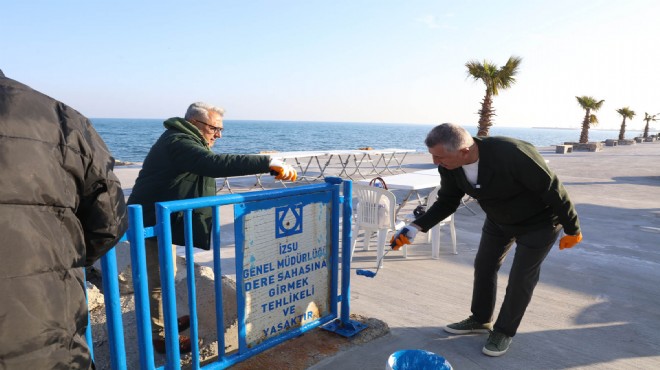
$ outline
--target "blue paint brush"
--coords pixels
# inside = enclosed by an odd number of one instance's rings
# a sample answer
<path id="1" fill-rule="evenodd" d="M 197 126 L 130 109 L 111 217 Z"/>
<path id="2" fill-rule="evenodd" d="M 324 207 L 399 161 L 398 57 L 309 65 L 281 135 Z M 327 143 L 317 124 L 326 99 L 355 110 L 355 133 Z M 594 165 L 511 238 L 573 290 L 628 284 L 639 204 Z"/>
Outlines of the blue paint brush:
<path id="1" fill-rule="evenodd" d="M 377 262 L 377 267 L 375 272 L 370 270 L 360 269 L 356 270 L 356 274 L 360 276 L 366 276 L 364 277 L 374 278 L 377 274 L 380 268 L 382 259 L 391 251 L 391 249 L 387 251 L 383 254 L 383 255 Z"/>

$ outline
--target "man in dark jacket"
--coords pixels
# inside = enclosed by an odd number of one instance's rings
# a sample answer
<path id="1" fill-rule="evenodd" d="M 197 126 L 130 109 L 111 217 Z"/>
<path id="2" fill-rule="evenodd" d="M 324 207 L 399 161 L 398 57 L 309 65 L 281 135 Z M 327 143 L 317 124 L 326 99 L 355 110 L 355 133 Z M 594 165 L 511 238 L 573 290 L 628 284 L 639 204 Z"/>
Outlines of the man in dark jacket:
<path id="1" fill-rule="evenodd" d="M 211 149 L 216 140 L 222 137 L 224 109 L 199 102 L 190 105 L 184 118 L 171 118 L 163 122 L 166 130 L 152 147 L 145 160 L 129 198 L 128 204 L 142 204 L 145 225 L 153 226 L 156 221 L 154 203 L 159 202 L 216 195 L 215 178 L 258 174 L 270 172 L 279 180 L 296 181 L 297 174 L 295 170 L 281 161 L 265 155 L 249 155 L 215 154 Z M 157 242 L 155 238 L 146 239 L 146 252 L 153 341 L 155 349 L 162 354 L 165 350 L 164 327 L 159 270 Z M 210 249 L 210 232 L 212 220 L 211 208 L 195 209 L 192 214 L 193 238 L 193 246 L 206 250 Z M 183 215 L 177 212 L 172 221 L 172 240 L 175 245 L 184 245 Z M 179 342 L 181 352 L 189 352 L 191 347 L 189 337 L 181 336 Z M 180 318 L 179 323 L 180 331 L 188 326 L 186 318 Z M 173 256 L 177 252 L 173 246 Z"/>
<path id="2" fill-rule="evenodd" d="M 562 184 L 532 144 L 523 141 L 501 137 L 472 138 L 461 126 L 445 123 L 434 128 L 428 135 L 425 142 L 441 176 L 441 185 L 437 200 L 425 214 L 397 232 L 392 241 L 395 249 L 412 242 L 418 230 L 426 232 L 439 222 L 455 212 L 465 194 L 477 199 L 486 215 L 475 263 L 471 316 L 463 321 L 447 325 L 444 330 L 454 334 L 491 333 L 482 352 L 490 356 L 500 356 L 506 353 L 527 308 L 540 275 L 540 266 L 557 239 L 562 227 L 566 235 L 560 240 L 559 249 L 570 248 L 582 240 L 577 213 Z M 497 273 L 514 242 L 516 243 L 516 251 L 510 273 L 506 294 L 496 322 L 492 324 L 496 297 Z"/>
<path id="3" fill-rule="evenodd" d="M 92 362 L 85 338 L 88 317 L 83 267 L 91 264 L 117 243 L 127 228 L 126 206 L 119 181 L 113 172 L 114 162 L 105 144 L 85 117 L 73 109 L 16 81 L 6 78 L 0 71 L 0 236 L 0 298 L 0 369 L 91 369 Z"/>

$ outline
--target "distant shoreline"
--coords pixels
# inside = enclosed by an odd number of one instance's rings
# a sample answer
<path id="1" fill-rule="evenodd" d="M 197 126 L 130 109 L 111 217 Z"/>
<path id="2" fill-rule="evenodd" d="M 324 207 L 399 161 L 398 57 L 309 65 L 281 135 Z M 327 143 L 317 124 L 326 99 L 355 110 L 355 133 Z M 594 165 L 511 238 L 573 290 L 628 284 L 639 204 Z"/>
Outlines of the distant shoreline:
<path id="1" fill-rule="evenodd" d="M 533 129 L 539 129 L 560 130 L 577 130 L 575 131 L 581 130 L 581 128 L 577 128 L 555 127 L 530 127 Z M 612 131 L 617 132 L 621 129 L 617 128 L 590 128 L 589 131 Z M 643 131 L 643 127 L 642 129 L 629 129 L 626 131 Z M 657 129 L 653 128 L 649 128 L 649 132 L 654 131 L 658 131 Z"/>
<path id="2" fill-rule="evenodd" d="M 143 163 L 139 162 L 134 162 L 124 161 L 117 159 L 115 159 L 115 166 L 130 166 L 141 167 Z"/>
<path id="3" fill-rule="evenodd" d="M 575 128 L 557 127 L 530 127 L 533 129 L 545 129 L 562 130 L 578 130 Z"/>

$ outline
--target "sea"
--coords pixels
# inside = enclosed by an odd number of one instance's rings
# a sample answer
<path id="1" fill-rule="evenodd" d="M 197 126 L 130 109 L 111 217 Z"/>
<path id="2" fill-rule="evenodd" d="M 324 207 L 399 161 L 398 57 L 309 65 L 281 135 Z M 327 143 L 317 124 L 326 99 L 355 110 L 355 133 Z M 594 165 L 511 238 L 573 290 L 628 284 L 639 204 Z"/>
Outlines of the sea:
<path id="1" fill-rule="evenodd" d="M 424 142 L 426 135 L 435 126 L 431 124 L 322 122 L 245 120 L 224 120 L 223 137 L 216 142 L 213 148 L 216 153 L 255 154 L 268 151 L 303 151 L 356 149 L 366 147 L 375 149 L 396 148 L 411 149 L 426 153 Z M 103 139 L 114 157 L 119 161 L 142 163 L 150 148 L 164 131 L 163 119 L 137 119 L 91 118 L 92 124 Z M 490 136 L 507 136 L 527 141 L 538 147 L 545 147 L 579 140 L 580 129 L 500 127 L 496 124 L 490 128 Z M 590 129 L 589 134 L 589 141 L 601 141 L 618 138 L 618 130 L 604 130 Z M 642 131 L 626 130 L 626 139 L 640 136 Z M 477 129 L 475 125 L 463 125 L 471 134 L 476 135 Z"/>

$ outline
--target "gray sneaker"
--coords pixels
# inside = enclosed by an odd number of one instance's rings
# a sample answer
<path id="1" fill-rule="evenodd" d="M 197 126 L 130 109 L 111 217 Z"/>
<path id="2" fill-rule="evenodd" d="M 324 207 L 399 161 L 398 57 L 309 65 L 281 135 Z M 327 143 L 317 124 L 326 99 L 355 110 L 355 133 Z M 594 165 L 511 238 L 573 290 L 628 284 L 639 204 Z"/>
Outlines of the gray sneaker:
<path id="1" fill-rule="evenodd" d="M 446 325 L 444 328 L 445 331 L 454 334 L 461 334 L 484 333 L 489 333 L 492 329 L 492 323 L 481 323 L 474 319 L 472 315 L 470 317 L 464 320 L 459 322 Z"/>
<path id="2" fill-rule="evenodd" d="M 493 331 L 490 335 L 485 346 L 483 347 L 482 351 L 485 355 L 496 357 L 504 355 L 507 351 L 512 341 L 512 338 L 502 333 Z"/>

